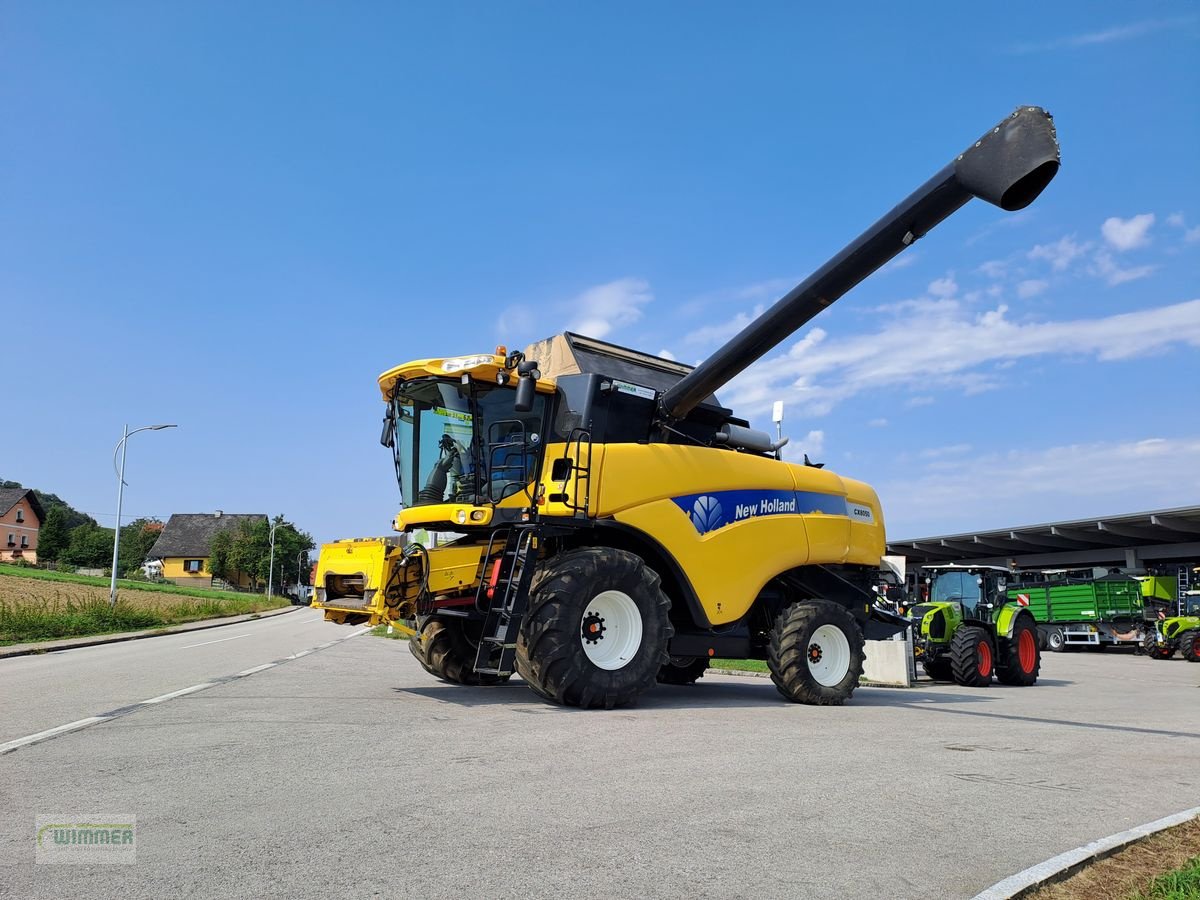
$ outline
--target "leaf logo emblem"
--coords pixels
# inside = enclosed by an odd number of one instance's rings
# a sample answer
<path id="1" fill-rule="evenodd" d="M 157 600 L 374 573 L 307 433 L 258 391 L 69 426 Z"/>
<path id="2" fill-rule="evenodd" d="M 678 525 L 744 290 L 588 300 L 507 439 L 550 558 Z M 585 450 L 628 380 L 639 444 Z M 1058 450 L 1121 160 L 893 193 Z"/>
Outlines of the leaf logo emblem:
<path id="1" fill-rule="evenodd" d="M 698 532 L 702 534 L 720 527 L 723 522 L 723 512 L 720 502 L 714 497 L 709 495 L 699 496 L 694 504 L 691 519 Z"/>

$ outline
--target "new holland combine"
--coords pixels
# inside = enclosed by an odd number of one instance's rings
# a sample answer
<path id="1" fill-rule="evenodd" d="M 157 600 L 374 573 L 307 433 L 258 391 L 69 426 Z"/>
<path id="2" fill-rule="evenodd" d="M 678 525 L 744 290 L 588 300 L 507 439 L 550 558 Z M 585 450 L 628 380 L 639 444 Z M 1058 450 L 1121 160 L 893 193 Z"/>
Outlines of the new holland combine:
<path id="1" fill-rule="evenodd" d="M 403 505 L 394 522 L 399 538 L 338 541 L 321 549 L 314 603 L 331 621 L 391 625 L 410 630 L 412 654 L 431 675 L 459 685 L 492 685 L 518 673 L 533 691 L 556 704 L 607 708 L 630 703 L 658 681 L 687 685 L 701 677 L 712 656 L 766 659 L 777 690 L 790 701 L 839 705 L 851 697 L 863 670 L 864 634 L 884 636 L 908 625 L 908 620 L 876 608 L 874 590 L 885 545 L 883 515 L 874 489 L 820 467 L 783 461 L 780 441 L 752 428 L 713 393 L 975 196 L 1008 211 L 1023 209 L 1039 195 L 1059 169 L 1059 150 L 1051 117 L 1038 107 L 1022 107 L 1002 121 L 696 368 L 569 333 L 520 351 L 426 358 L 394 367 L 378 378 L 386 410 L 381 442 L 391 450 Z M 416 531 L 456 534 L 441 546 L 414 538 Z"/>

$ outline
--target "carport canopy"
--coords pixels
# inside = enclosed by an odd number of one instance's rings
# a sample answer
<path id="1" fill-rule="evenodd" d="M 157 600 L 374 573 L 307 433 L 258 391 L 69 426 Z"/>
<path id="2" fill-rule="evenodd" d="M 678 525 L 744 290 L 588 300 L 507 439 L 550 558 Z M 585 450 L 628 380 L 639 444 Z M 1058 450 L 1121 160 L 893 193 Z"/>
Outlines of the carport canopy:
<path id="1" fill-rule="evenodd" d="M 888 541 L 888 553 L 906 557 L 910 566 L 955 562 L 976 565 L 1014 566 L 1022 568 L 1113 566 L 1134 569 L 1163 564 L 1182 564 L 1200 561 L 1200 505 L 1162 510 L 903 540 Z"/>

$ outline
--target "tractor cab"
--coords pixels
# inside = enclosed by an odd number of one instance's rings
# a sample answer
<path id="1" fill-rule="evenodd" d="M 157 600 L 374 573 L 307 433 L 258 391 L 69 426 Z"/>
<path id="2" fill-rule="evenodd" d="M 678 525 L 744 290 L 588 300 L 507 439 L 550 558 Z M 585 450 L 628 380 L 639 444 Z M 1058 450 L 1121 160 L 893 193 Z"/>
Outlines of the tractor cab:
<path id="1" fill-rule="evenodd" d="M 941 567 L 932 567 L 928 576 L 930 604 L 947 603 L 957 604 L 959 614 L 964 620 L 991 623 L 997 612 L 1007 601 L 1007 586 L 1012 575 L 1008 570 L 996 567 L 968 567 L 948 565 Z"/>

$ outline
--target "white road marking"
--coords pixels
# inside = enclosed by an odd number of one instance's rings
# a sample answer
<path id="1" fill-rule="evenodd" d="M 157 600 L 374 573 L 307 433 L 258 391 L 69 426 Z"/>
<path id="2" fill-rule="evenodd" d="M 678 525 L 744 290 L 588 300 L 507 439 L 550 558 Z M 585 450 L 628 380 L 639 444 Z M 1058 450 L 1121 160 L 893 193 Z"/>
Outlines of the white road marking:
<path id="1" fill-rule="evenodd" d="M 177 649 L 186 649 L 234 640 L 235 639 L 251 636 L 251 633 L 245 633 L 235 636 L 183 646 Z"/>
<path id="2" fill-rule="evenodd" d="M 146 700 L 140 702 L 140 705 L 156 704 L 174 698 L 206 689 L 215 686 L 216 682 L 206 682 L 168 693 Z"/>
<path id="3" fill-rule="evenodd" d="M 0 755 L 67 733 L 111 720 L 130 711 L 133 707 L 156 704 L 207 689 L 229 681 L 204 682 L 142 701 L 128 708 L 123 708 L 108 715 L 95 716 L 62 725 L 40 732 L 0 744 Z M 328 643 L 306 650 L 285 658 L 289 660 L 303 657 L 318 649 L 322 649 L 369 632 L 370 627 L 365 627 Z M 278 660 L 242 671 L 232 677 L 244 677 L 278 666 L 282 660 Z M 248 633 L 234 637 L 249 636 Z M 221 640 L 231 640 L 235 638 L 227 638 Z"/>
<path id="4" fill-rule="evenodd" d="M 0 745 L 0 755 L 16 749 L 65 733 L 86 727 L 106 720 L 107 717 L 91 717 L 66 724 L 14 740 Z"/>
<path id="5" fill-rule="evenodd" d="M 271 662 L 239 672 L 235 677 L 244 677 L 276 666 L 279 663 Z"/>

